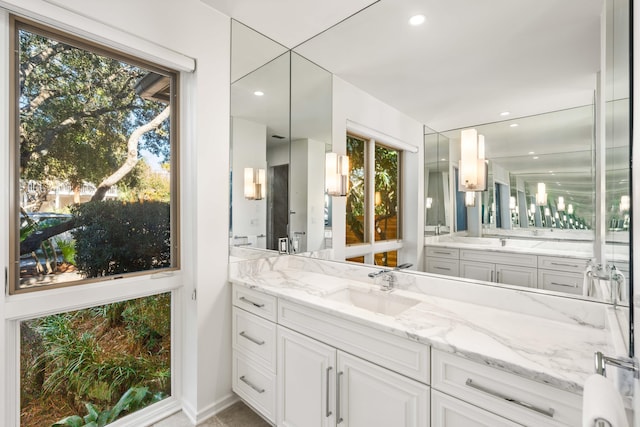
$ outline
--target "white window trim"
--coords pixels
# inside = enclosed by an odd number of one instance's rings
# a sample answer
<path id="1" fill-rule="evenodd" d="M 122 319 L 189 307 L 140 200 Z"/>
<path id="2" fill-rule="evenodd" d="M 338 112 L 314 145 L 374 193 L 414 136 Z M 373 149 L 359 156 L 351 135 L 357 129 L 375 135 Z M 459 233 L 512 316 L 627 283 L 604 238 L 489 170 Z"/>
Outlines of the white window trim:
<path id="1" fill-rule="evenodd" d="M 366 188 L 367 193 L 365 199 L 366 207 L 364 211 L 370 213 L 369 218 L 365 219 L 365 223 L 367 234 L 372 241 L 360 244 L 345 245 L 345 259 L 360 257 L 364 256 L 364 263 L 373 265 L 375 254 L 392 251 L 396 251 L 400 252 L 404 245 L 402 239 L 379 241 L 375 242 L 375 224 L 373 211 L 375 212 L 375 185 L 367 185 Z M 376 131 L 364 126 L 348 120 L 347 123 L 347 134 L 353 134 L 357 136 L 369 138 L 365 141 L 367 145 L 365 150 L 367 158 L 365 167 L 366 171 L 365 181 L 369 183 L 375 182 L 375 167 L 371 167 L 375 162 L 375 148 L 376 144 L 383 145 L 390 148 L 398 150 L 401 159 L 404 151 L 417 152 L 418 148 L 392 137 Z M 399 177 L 403 176 L 402 170 L 404 162 L 399 159 L 400 170 L 398 171 Z M 402 198 L 400 198 L 400 214 L 398 219 L 401 220 L 403 211 L 402 204 Z"/>
<path id="2" fill-rule="evenodd" d="M 90 307 L 167 292 L 172 292 L 171 367 L 172 396 L 113 423 L 113 427 L 138 426 L 142 422 L 157 421 L 181 409 L 182 387 L 182 331 L 184 280 L 184 271 L 176 270 L 88 284 L 13 295 L 7 293 L 8 277 L 5 281 L 5 288 L 0 300 L 0 345 L 5 348 L 0 355 L 0 366 L 4 366 L 4 378 L 0 378 L 0 424 L 9 427 L 19 427 L 20 417 L 20 344 L 19 325 L 21 320 Z M 195 61 L 187 57 L 111 27 L 40 1 L 28 0 L 0 0 L 0 69 L 4 77 L 0 81 L 0 142 L 0 170 L 9 170 L 10 160 L 9 119 L 9 73 L 10 61 L 9 30 L 9 13 L 14 13 L 71 33 L 83 38 L 101 43 L 137 57 L 181 71 L 194 71 Z M 12 184 L 9 173 L 0 174 L 0 224 L 10 225 L 10 188 Z M 0 271 L 8 271 L 9 247 L 8 228 L 0 240 Z M 181 197 L 185 198 L 185 187 L 181 181 Z M 185 250 L 180 250 L 180 256 L 185 257 Z M 178 147 L 184 151 L 184 144 Z M 184 115 L 182 106 L 180 115 Z"/>

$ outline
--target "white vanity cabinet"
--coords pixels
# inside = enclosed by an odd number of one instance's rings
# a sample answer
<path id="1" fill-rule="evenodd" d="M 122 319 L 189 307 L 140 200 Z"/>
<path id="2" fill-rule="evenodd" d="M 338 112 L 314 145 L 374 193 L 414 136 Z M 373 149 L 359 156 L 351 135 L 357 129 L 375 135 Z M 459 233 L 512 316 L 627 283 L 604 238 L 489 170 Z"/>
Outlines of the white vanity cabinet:
<path id="1" fill-rule="evenodd" d="M 537 287 L 537 257 L 534 255 L 484 251 L 460 249 L 460 257 L 459 276 L 465 278 L 528 287 Z"/>
<path id="2" fill-rule="evenodd" d="M 278 325 L 278 399 L 277 426 L 290 427 L 322 427 L 337 426 L 364 427 L 387 426 L 410 427 L 429 427 L 429 386 L 420 383 L 283 327 Z"/>
<path id="3" fill-rule="evenodd" d="M 275 423 L 276 407 L 276 326 L 275 322 L 277 298 L 268 295 L 238 286 L 233 286 L 232 329 L 232 387 L 235 392 L 266 419 Z"/>
<path id="4" fill-rule="evenodd" d="M 504 426 L 521 425 L 533 427 L 553 427 L 581 425 L 582 400 L 581 396 L 478 363 L 442 351 L 432 350 L 432 426 Z"/>
<path id="5" fill-rule="evenodd" d="M 459 249 L 434 246 L 425 246 L 425 272 L 458 277 L 459 275 Z"/>
<path id="6" fill-rule="evenodd" d="M 589 260 L 585 258 L 574 258 L 546 256 L 538 256 L 538 287 L 542 289 L 550 290 L 582 295 L 584 290 L 584 273 L 587 267 Z"/>

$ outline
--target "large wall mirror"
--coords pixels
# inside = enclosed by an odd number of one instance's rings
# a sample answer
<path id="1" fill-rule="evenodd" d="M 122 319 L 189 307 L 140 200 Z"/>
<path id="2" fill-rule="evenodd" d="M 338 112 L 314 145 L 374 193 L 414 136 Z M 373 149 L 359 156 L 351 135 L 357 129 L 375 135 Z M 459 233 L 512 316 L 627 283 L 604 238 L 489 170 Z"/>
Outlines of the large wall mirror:
<path id="1" fill-rule="evenodd" d="M 557 250 L 559 240 L 566 246 L 566 258 L 578 256 L 606 269 L 614 265 L 625 276 L 627 298 L 631 287 L 629 259 L 630 236 L 629 111 L 629 0 L 529 0 L 512 5 L 497 1 L 480 4 L 471 0 L 436 2 L 425 0 L 381 0 L 293 49 L 282 61 L 289 63 L 276 75 L 291 82 L 290 89 L 283 88 L 290 100 L 288 128 L 279 131 L 287 148 L 290 172 L 295 167 L 294 140 L 318 141 L 317 155 L 345 142 L 336 140 L 335 108 L 335 77 L 340 78 L 425 125 L 423 150 L 419 160 L 421 191 L 414 196 L 422 201 L 414 214 L 421 236 L 404 236 L 420 255 L 413 268 L 420 275 L 428 271 L 423 245 L 471 237 L 506 246 L 537 245 L 539 260 L 546 256 L 563 256 Z M 322 212 L 322 216 L 309 216 L 306 228 L 296 225 L 297 208 L 292 208 L 295 188 L 288 188 L 289 215 L 286 235 L 292 242 L 296 231 L 305 232 L 306 244 L 297 243 L 299 252 L 325 249 L 346 238 L 332 225 L 323 188 L 311 197 L 311 182 L 304 188 L 308 197 L 307 213 Z M 465 205 L 467 194 L 459 191 L 460 130 L 474 128 L 485 137 L 487 191 L 476 192 L 475 210 Z M 267 243 L 257 245 L 251 236 L 264 233 L 260 230 L 243 231 L 234 210 L 256 212 L 256 201 L 242 200 L 242 165 L 236 162 L 236 142 L 234 134 L 232 247 L 240 247 L 246 234 L 253 247 L 270 248 Z M 302 96 L 303 100 L 316 99 L 311 105 L 297 105 L 297 61 L 310 69 L 299 75 L 309 75 L 314 67 L 319 75 L 312 93 Z M 611 301 L 576 289 L 529 287 L 530 291 Z M 322 169 L 306 168 L 305 173 L 289 179 L 288 183 L 321 180 Z M 407 26 L 408 17 L 417 12 L 426 14 L 426 25 L 414 28 Z M 310 230 L 314 221 L 323 223 L 323 238 L 312 244 Z M 255 70 L 265 72 L 281 59 L 275 55 Z M 545 185 L 546 203 L 536 201 L 540 183 Z M 235 106 L 236 98 L 232 88 L 233 118 L 242 116 Z M 267 130 L 264 138 L 267 152 L 272 131 Z M 253 117 L 252 121 L 272 126 L 267 119 Z M 473 278 L 478 283 L 496 285 L 495 281 Z M 270 208 L 268 200 L 264 202 L 265 222 Z M 257 220 L 246 217 L 247 226 Z M 499 116 L 508 109 L 511 115 Z"/>

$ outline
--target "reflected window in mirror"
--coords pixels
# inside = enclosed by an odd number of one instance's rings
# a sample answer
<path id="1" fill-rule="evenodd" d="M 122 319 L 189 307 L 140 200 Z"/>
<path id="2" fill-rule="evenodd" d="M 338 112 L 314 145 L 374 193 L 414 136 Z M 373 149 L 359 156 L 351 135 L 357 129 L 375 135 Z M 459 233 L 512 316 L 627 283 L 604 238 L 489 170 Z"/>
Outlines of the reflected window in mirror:
<path id="1" fill-rule="evenodd" d="M 348 248 L 348 262 L 364 256 L 364 263 L 388 266 L 394 266 L 397 261 L 397 250 L 402 247 L 401 236 L 401 220 L 400 179 L 402 150 L 391 147 L 383 141 L 378 141 L 372 138 L 363 137 L 349 133 L 346 140 L 346 149 L 349 160 L 349 188 L 346 201 L 346 231 L 345 242 Z"/>

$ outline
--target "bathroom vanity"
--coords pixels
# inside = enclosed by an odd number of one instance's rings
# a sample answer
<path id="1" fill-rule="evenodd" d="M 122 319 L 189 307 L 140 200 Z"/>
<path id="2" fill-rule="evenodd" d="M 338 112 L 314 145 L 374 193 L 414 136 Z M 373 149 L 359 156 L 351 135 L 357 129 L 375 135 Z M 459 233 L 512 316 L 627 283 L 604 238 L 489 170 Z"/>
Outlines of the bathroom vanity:
<path id="1" fill-rule="evenodd" d="M 500 288 L 476 292 L 473 285 L 460 281 L 394 272 L 398 285 L 392 292 L 384 291 L 366 275 L 374 269 L 288 256 L 267 260 L 254 260 L 231 264 L 230 279 L 233 285 L 233 391 L 273 424 L 285 426 L 475 426 L 573 426 L 581 423 L 581 392 L 583 383 L 593 371 L 593 351 L 615 354 L 611 317 L 615 314 L 612 306 Z"/>

